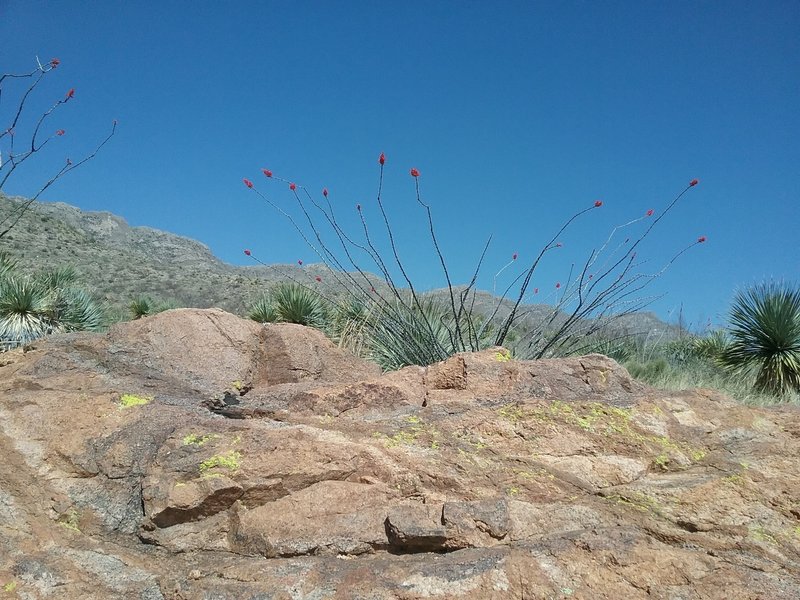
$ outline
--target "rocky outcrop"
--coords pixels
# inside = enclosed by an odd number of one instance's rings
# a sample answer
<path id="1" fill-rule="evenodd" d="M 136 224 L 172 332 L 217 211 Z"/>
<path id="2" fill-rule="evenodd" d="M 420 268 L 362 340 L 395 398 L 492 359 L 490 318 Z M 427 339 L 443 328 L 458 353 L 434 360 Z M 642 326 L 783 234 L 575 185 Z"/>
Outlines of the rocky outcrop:
<path id="1" fill-rule="evenodd" d="M 183 309 L 116 326 L 105 335 L 67 334 L 0 356 L 0 589 L 18 598 L 342 598 L 399 599 L 432 598 L 800 598 L 800 414 L 796 408 L 747 408 L 709 391 L 662 392 L 637 384 L 617 363 L 600 355 L 532 362 L 512 360 L 502 348 L 455 356 L 429 368 L 414 367 L 386 374 L 335 347 L 317 331 L 293 325 L 257 325 L 218 310 Z"/>

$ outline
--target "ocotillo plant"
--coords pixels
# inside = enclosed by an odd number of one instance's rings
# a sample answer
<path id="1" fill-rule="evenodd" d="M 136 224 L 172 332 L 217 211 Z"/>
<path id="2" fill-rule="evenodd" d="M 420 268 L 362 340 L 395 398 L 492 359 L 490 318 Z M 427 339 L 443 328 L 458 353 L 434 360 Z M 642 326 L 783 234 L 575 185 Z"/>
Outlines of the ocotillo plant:
<path id="1" fill-rule="evenodd" d="M 299 212 L 279 205 L 248 179 L 243 180 L 246 187 L 257 194 L 287 220 L 328 269 L 331 277 L 353 300 L 366 306 L 381 340 L 401 348 L 407 364 L 429 364 L 461 351 L 474 351 L 490 345 L 503 345 L 527 314 L 524 302 L 529 296 L 536 270 L 547 253 L 562 246 L 559 240 L 575 220 L 604 204 L 598 200 L 572 215 L 549 241 L 544 244 L 536 257 L 508 285 L 488 315 L 476 313 L 476 284 L 491 238 L 484 245 L 471 279 L 465 286 L 458 287 L 453 281 L 438 240 L 430 205 L 422 199 L 419 169 L 410 169 L 416 201 L 423 209 L 427 228 L 446 283 L 445 307 L 432 307 L 429 298 L 418 291 L 402 261 L 382 195 L 386 157 L 382 153 L 378 160 L 379 170 L 377 206 L 388 243 L 388 251 L 379 249 L 360 204 L 355 205 L 362 232 L 357 236 L 342 227 L 325 188 L 320 198 L 312 195 L 306 187 L 262 169 L 267 180 L 287 184 Z M 642 308 L 650 299 L 636 296 L 690 247 L 705 241 L 704 235 L 678 253 L 655 273 L 638 273 L 637 248 L 653 228 L 687 191 L 699 182 L 695 179 L 690 182 L 631 244 L 630 238 L 610 249 L 616 231 L 654 216 L 653 210 L 614 229 L 600 249 L 591 252 L 580 268 L 573 267 L 563 285 L 556 283 L 557 300 L 551 314 L 517 338 L 515 350 L 521 355 L 538 358 L 574 348 L 584 341 L 586 336 L 615 318 Z M 377 286 L 359 262 L 359 256 L 367 256 L 385 285 Z M 324 232 L 333 232 L 334 245 L 326 242 Z M 511 263 L 518 264 L 516 252 Z M 309 226 L 306 230 L 300 225 L 303 221 Z"/>
<path id="2" fill-rule="evenodd" d="M 55 101 L 50 108 L 37 116 L 28 120 L 27 107 L 32 95 L 45 77 L 59 67 L 61 60 L 54 58 L 43 65 L 37 58 L 37 66 L 29 72 L 19 73 L 8 73 L 0 75 L 0 127 L 4 127 L 0 132 L 0 190 L 1 192 L 16 169 L 46 148 L 51 141 L 65 136 L 67 132 L 60 128 L 48 128 L 48 120 L 57 110 L 75 98 L 75 89 L 71 88 L 61 97 Z M 117 124 L 115 119 L 110 132 L 89 155 L 75 161 L 67 157 L 62 167 L 50 174 L 35 194 L 11 211 L 0 222 L 0 238 L 4 238 L 18 222 L 34 201 L 56 181 L 93 158 L 115 133 Z M 14 100 L 9 95 L 9 86 L 23 84 Z"/>

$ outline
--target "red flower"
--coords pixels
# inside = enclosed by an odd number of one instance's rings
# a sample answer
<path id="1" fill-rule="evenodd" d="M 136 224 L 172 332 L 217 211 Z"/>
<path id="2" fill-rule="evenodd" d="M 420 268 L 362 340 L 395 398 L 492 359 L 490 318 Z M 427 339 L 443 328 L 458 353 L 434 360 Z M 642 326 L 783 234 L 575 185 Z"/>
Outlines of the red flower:
<path id="1" fill-rule="evenodd" d="M 247 256 L 251 256 L 251 251 L 249 249 L 245 249 L 244 252 L 245 255 Z"/>
<path id="2" fill-rule="evenodd" d="M 415 177 L 419 177 L 420 176 L 420 172 L 415 168 L 411 168 L 410 172 L 411 176 Z"/>
<path id="3" fill-rule="evenodd" d="M 556 245 L 556 247 L 560 247 L 559 248 L 563 246 L 564 245 L 560 242 L 557 242 Z"/>
<path id="4" fill-rule="evenodd" d="M 304 265 L 303 264 L 303 261 L 301 260 L 299 260 L 297 261 L 300 266 Z"/>
<path id="5" fill-rule="evenodd" d="M 268 178 L 273 176 L 273 173 L 269 170 L 263 167 L 262 172 Z"/>
<path id="6" fill-rule="evenodd" d="M 56 135 L 61 136 L 63 136 L 65 134 L 65 130 L 61 129 L 59 129 L 58 131 L 57 129 Z"/>
<path id="7" fill-rule="evenodd" d="M 294 183 L 290 183 L 289 185 L 289 189 L 293 191 L 297 190 L 296 189 L 296 184 Z"/>
<path id="8" fill-rule="evenodd" d="M 320 276 L 316 276 L 315 279 L 317 282 L 321 282 L 322 280 Z"/>
<path id="9" fill-rule="evenodd" d="M 693 179 L 689 184 L 689 186 L 694 186 L 698 184 L 699 182 L 699 180 L 697 179 Z"/>
<path id="10" fill-rule="evenodd" d="M 67 100 L 74 97 L 75 92 L 75 88 L 71 88 L 67 93 L 65 99 L 66 100 Z"/>
<path id="11" fill-rule="evenodd" d="M 50 62 L 50 66 L 53 68 L 55 68 L 60 64 L 60 60 L 57 58 L 52 58 Z"/>
<path id="12" fill-rule="evenodd" d="M 699 243 L 703 243 L 707 240 L 706 236 L 700 236 L 697 241 Z"/>
<path id="13" fill-rule="evenodd" d="M 588 278 L 591 280 L 593 278 L 593 274 L 589 274 Z"/>
<path id="14" fill-rule="evenodd" d="M 518 255 L 515 251 L 512 256 L 512 260 L 516 260 L 518 256 Z"/>
<path id="15" fill-rule="evenodd" d="M 245 178 L 244 177 L 243 182 L 247 187 L 252 189 L 253 188 L 253 184 L 249 179 Z"/>
<path id="16" fill-rule="evenodd" d="M 653 215 L 654 211 L 653 209 L 648 209 L 646 213 L 646 217 L 647 215 L 648 217 Z"/>
<path id="17" fill-rule="evenodd" d="M 557 288 L 555 289 L 559 289 L 561 286 L 560 282 L 557 282 L 555 287 Z"/>
<path id="18" fill-rule="evenodd" d="M 594 207 L 598 207 L 602 206 L 603 202 L 600 200 L 598 200 L 594 202 Z"/>
<path id="19" fill-rule="evenodd" d="M 539 288 L 537 287 L 535 288 L 534 289 L 534 294 L 538 294 L 539 292 Z"/>
<path id="20" fill-rule="evenodd" d="M 323 196 L 327 198 L 328 196 L 328 192 L 327 188 L 323 188 L 322 192 Z"/>
<path id="21" fill-rule="evenodd" d="M 386 158 L 384 153 L 381 153 L 379 157 L 379 164 L 384 166 Z"/>

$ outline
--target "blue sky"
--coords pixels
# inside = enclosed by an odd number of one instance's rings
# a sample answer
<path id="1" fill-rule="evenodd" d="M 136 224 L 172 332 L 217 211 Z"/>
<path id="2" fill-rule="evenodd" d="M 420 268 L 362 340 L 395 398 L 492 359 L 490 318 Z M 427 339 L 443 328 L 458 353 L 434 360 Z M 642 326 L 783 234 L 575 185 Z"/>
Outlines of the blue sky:
<path id="1" fill-rule="evenodd" d="M 466 281 L 487 235 L 494 234 L 481 285 L 491 289 L 493 276 L 516 251 L 520 259 L 500 279 L 529 262 L 565 219 L 600 198 L 604 202 L 560 238 L 564 247 L 548 253 L 533 282 L 544 291 L 567 278 L 571 262 L 583 263 L 590 248 L 599 246 L 614 226 L 665 206 L 695 177 L 701 180 L 659 224 L 639 251 L 643 270 L 657 271 L 672 255 L 704 234 L 709 241 L 685 254 L 649 288 L 657 314 L 674 320 L 679 306 L 694 325 L 721 320 L 736 288 L 773 277 L 798 281 L 800 207 L 800 5 L 796 2 L 297 2 L 89 2 L 0 0 L 0 72 L 22 72 L 40 59 L 60 58 L 61 66 L 47 77 L 31 109 L 42 108 L 73 86 L 77 95 L 50 123 L 67 131 L 34 165 L 11 178 L 4 192 L 31 196 L 50 168 L 89 150 L 118 118 L 118 134 L 97 158 L 50 188 L 43 199 L 119 214 L 135 225 L 146 225 L 199 239 L 224 261 L 247 265 L 245 247 L 267 263 L 316 259 L 284 220 L 241 184 L 247 176 L 281 206 L 292 207 L 293 198 L 283 184 L 264 180 L 262 166 L 317 193 L 326 186 L 343 222 L 356 226 L 354 205 L 359 202 L 376 232 L 380 223 L 375 204 L 379 152 L 387 153 L 384 200 L 397 233 L 400 253 L 421 288 L 444 284 L 416 201 L 409 167 L 419 168 L 423 198 L 431 205 L 440 241 L 456 280 Z"/>

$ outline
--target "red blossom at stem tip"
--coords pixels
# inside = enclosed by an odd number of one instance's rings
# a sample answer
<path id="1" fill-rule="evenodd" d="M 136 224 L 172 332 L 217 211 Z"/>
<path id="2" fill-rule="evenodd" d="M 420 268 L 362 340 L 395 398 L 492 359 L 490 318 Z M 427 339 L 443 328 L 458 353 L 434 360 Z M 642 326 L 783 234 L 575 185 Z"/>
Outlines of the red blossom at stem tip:
<path id="1" fill-rule="evenodd" d="M 603 203 L 601 200 L 598 200 L 594 202 L 594 207 L 601 207 Z"/>
<path id="2" fill-rule="evenodd" d="M 52 60 L 51 58 L 50 64 L 51 68 L 56 68 L 60 64 L 60 60 L 57 58 L 53 58 Z"/>
<path id="3" fill-rule="evenodd" d="M 327 188 L 323 188 L 322 192 L 323 196 L 327 198 L 328 196 L 328 192 Z"/>
<path id="4" fill-rule="evenodd" d="M 648 209 L 645 215 L 649 217 L 653 215 L 654 211 L 653 209 Z"/>
<path id="5" fill-rule="evenodd" d="M 690 181 L 689 186 L 696 186 L 699 182 L 699 180 L 698 179 L 694 179 Z"/>
<path id="6" fill-rule="evenodd" d="M 561 283 L 559 282 L 557 282 L 555 287 L 557 288 L 555 289 L 559 289 L 561 287 Z"/>
<path id="7" fill-rule="evenodd" d="M 707 239 L 706 236 L 701 236 L 697 239 L 697 243 L 702 243 L 706 242 Z"/>
<path id="8" fill-rule="evenodd" d="M 252 189 L 253 187 L 253 183 L 249 179 L 245 178 L 244 177 L 243 182 L 247 187 Z"/>
<path id="9" fill-rule="evenodd" d="M 65 101 L 74 97 L 75 92 L 75 88 L 71 88 L 67 93 L 65 97 Z"/>
<path id="10" fill-rule="evenodd" d="M 61 136 L 63 136 L 65 134 L 65 130 L 61 129 L 60 129 L 56 131 L 56 135 Z"/>
<path id="11" fill-rule="evenodd" d="M 315 279 L 317 282 L 321 282 L 322 280 L 323 279 L 319 276 L 316 276 Z"/>
<path id="12" fill-rule="evenodd" d="M 296 189 L 296 184 L 294 183 L 290 183 L 289 185 L 289 189 L 293 191 L 297 190 Z"/>
<path id="13" fill-rule="evenodd" d="M 563 244 L 561 242 L 557 242 L 556 245 L 557 248 L 559 248 L 563 246 Z"/>
<path id="14" fill-rule="evenodd" d="M 385 154 L 382 152 L 379 157 L 379 159 L 378 161 L 380 165 L 384 165 L 386 160 Z"/>
<path id="15" fill-rule="evenodd" d="M 296 261 L 299 263 L 297 264 L 301 266 L 303 265 L 303 261 L 301 260 Z"/>
<path id="16" fill-rule="evenodd" d="M 591 279 L 593 278 L 593 274 L 589 274 L 588 279 L 592 280 Z"/>
<path id="17" fill-rule="evenodd" d="M 537 287 L 535 288 L 534 289 L 534 294 L 538 294 L 539 292 L 539 288 Z"/>
<path id="18" fill-rule="evenodd" d="M 273 176 L 273 173 L 268 169 L 264 168 L 263 167 L 262 172 L 265 176 L 269 178 Z"/>
<path id="19" fill-rule="evenodd" d="M 245 249 L 244 252 L 245 255 L 247 256 L 251 256 L 251 251 L 249 249 Z"/>
<path id="20" fill-rule="evenodd" d="M 416 177 L 415 178 L 420 176 L 420 174 L 419 170 L 415 168 L 411 168 L 410 173 L 412 177 Z"/>
<path id="21" fill-rule="evenodd" d="M 512 256 L 512 260 L 516 260 L 518 257 L 518 255 L 515 251 Z"/>

